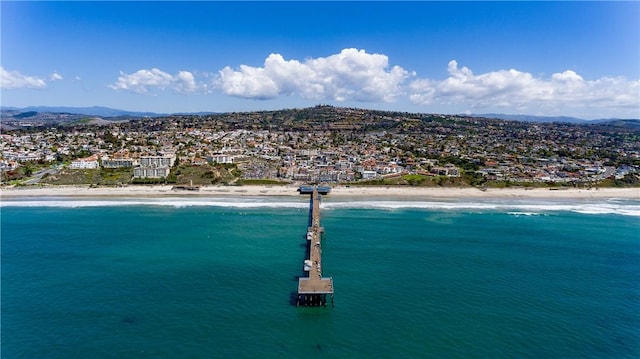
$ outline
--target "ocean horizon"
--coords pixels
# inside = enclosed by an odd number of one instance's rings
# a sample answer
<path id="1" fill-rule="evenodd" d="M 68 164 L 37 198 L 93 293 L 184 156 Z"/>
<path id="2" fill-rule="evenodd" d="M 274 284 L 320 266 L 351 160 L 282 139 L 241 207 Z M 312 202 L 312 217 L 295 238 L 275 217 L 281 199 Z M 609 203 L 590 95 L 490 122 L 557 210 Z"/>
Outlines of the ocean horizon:
<path id="1" fill-rule="evenodd" d="M 342 198 L 327 196 L 322 202 L 323 250 L 323 275 L 334 278 L 335 307 L 304 308 L 292 301 L 303 266 L 309 210 L 308 197 L 86 198 L 15 198 L 1 201 L 2 275 L 2 358 L 159 357 L 183 358 L 204 357 L 489 357 L 640 358 L 640 201 L 628 199 L 488 199 L 422 200 Z"/>

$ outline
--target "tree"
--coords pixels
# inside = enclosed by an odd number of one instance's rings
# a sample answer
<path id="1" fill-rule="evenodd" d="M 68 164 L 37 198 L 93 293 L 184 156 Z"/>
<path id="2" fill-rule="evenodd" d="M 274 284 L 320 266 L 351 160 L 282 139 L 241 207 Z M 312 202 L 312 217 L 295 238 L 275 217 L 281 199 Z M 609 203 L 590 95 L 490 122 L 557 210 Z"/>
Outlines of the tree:
<path id="1" fill-rule="evenodd" d="M 23 172 L 26 177 L 30 177 L 33 175 L 34 169 L 32 164 L 31 163 L 27 163 L 24 165 Z"/>

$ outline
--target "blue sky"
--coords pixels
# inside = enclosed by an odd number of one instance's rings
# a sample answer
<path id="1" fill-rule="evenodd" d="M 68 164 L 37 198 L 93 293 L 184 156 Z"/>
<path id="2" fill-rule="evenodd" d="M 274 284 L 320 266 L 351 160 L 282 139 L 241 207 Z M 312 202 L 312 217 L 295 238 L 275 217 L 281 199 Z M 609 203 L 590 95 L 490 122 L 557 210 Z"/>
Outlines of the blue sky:
<path id="1" fill-rule="evenodd" d="M 584 118 L 640 118 L 640 2 L 214 2 L 1 2 L 1 105 L 21 107 L 32 105 L 67 106 L 105 106 L 135 111 L 172 112 L 268 110 L 329 104 L 338 106 L 434 113 L 497 113 L 572 116 Z"/>

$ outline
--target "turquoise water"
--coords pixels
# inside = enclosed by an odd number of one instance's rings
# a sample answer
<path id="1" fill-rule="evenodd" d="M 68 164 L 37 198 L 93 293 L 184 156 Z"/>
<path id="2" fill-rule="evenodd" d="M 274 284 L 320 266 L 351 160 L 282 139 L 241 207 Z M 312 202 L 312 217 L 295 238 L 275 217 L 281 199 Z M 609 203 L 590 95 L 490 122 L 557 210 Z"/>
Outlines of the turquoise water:
<path id="1" fill-rule="evenodd" d="M 322 223 L 326 231 L 323 253 L 323 275 L 334 277 L 335 308 L 302 308 L 290 304 L 304 260 L 308 200 L 297 198 L 243 199 L 73 200 L 69 199 L 4 201 L 1 208 L 2 290 L 2 358 L 64 358 L 327 357 L 345 357 L 640 358 L 640 205 L 637 201 L 583 202 L 464 202 L 341 201 L 327 198 L 322 208 Z"/>

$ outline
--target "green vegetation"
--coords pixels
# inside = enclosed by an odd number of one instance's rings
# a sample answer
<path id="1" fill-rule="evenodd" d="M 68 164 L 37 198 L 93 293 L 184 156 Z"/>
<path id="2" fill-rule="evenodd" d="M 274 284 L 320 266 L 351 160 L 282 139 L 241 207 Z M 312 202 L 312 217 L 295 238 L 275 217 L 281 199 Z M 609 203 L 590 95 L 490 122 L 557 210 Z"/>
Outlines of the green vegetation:
<path id="1" fill-rule="evenodd" d="M 349 185 L 360 186 L 401 186 L 424 187 L 453 187 L 468 186 L 468 184 L 463 182 L 461 178 L 448 177 L 444 176 L 428 176 L 416 174 L 410 174 L 412 175 L 407 175 L 395 177 L 374 179 L 348 183 Z"/>
<path id="2" fill-rule="evenodd" d="M 111 185 L 124 184 L 128 183 L 131 179 L 133 175 L 133 168 L 116 168 L 114 169 L 102 169 L 100 172 L 101 178 L 101 184 Z"/>
<path id="3" fill-rule="evenodd" d="M 603 187 L 640 187 L 640 177 L 632 174 L 628 174 L 621 179 L 607 179 L 597 182 L 596 186 Z"/>
<path id="4" fill-rule="evenodd" d="M 82 184 L 106 186 L 114 186 L 130 184 L 191 184 L 196 185 L 229 184 L 237 181 L 240 172 L 235 165 L 204 165 L 200 166 L 188 165 L 180 165 L 171 169 L 170 175 L 165 178 L 133 178 L 134 168 L 126 168 L 74 169 L 66 168 L 53 175 L 44 175 L 40 182 L 44 184 L 59 185 L 77 185 Z M 3 173 L 3 180 L 11 184 L 18 185 L 41 167 L 29 166 L 23 166 L 16 170 Z M 274 185 L 286 183 L 278 181 L 257 180 L 256 183 Z"/>
<path id="5" fill-rule="evenodd" d="M 66 185 L 87 184 L 92 185 L 115 186 L 130 183 L 133 175 L 133 169 L 129 168 L 120 168 L 118 169 L 64 169 L 53 175 L 47 175 L 42 178 L 41 183 L 57 185 Z"/>
<path id="6" fill-rule="evenodd" d="M 78 124 L 87 124 L 91 122 L 93 120 L 90 118 L 86 117 L 81 119 L 76 122 Z"/>
<path id="7" fill-rule="evenodd" d="M 64 169 L 54 175 L 46 176 L 42 179 L 42 183 L 58 185 L 89 184 L 109 186 L 113 185 L 136 184 L 190 184 L 197 185 L 228 184 L 238 179 L 236 166 L 230 165 L 203 165 L 199 166 L 189 165 L 180 165 L 173 168 L 167 178 L 133 178 L 133 168 L 101 169 Z M 276 184 L 281 182 L 276 181 L 268 184 Z"/>
<path id="8" fill-rule="evenodd" d="M 21 119 L 32 117 L 37 115 L 39 113 L 35 111 L 27 111 L 29 112 L 25 112 L 15 115 L 13 115 L 14 118 Z"/>
<path id="9" fill-rule="evenodd" d="M 131 184 L 161 184 L 174 183 L 176 182 L 172 182 L 167 178 L 136 178 L 131 180 Z"/>
<path id="10" fill-rule="evenodd" d="M 20 167 L 14 170 L 2 172 L 2 180 L 10 183 L 11 184 L 18 184 L 25 180 L 29 179 L 34 173 L 38 171 L 48 167 L 49 165 L 43 162 L 39 161 L 29 161 L 31 162 L 26 162 Z"/>
<path id="11" fill-rule="evenodd" d="M 236 182 L 237 184 L 242 185 L 271 185 L 282 186 L 291 184 L 291 182 L 285 181 L 274 180 L 266 179 L 241 179 Z"/>
<path id="12" fill-rule="evenodd" d="M 176 166 L 172 171 L 169 177 L 172 179 L 171 183 L 200 185 L 223 184 L 228 184 L 238 179 L 237 167 L 234 165 L 212 165 L 210 164 L 194 166 L 196 165 L 185 165 Z"/>
<path id="13" fill-rule="evenodd" d="M 468 171 L 466 170 L 462 172 L 462 181 L 467 184 L 473 187 L 478 187 L 485 186 L 488 182 L 485 176 L 475 171 Z"/>
<path id="14" fill-rule="evenodd" d="M 631 174 L 626 176 L 622 179 L 607 179 L 595 182 L 580 183 L 576 182 L 516 182 L 505 180 L 497 180 L 489 181 L 482 175 L 475 173 L 468 173 L 462 177 L 430 176 L 418 175 L 414 174 L 388 178 L 381 178 L 345 183 L 350 186 L 400 186 L 423 187 L 465 187 L 488 188 L 561 188 L 582 188 L 605 187 L 640 187 L 640 177 Z"/>
<path id="15" fill-rule="evenodd" d="M 58 185 L 75 185 L 79 184 L 100 185 L 107 185 L 103 181 L 100 169 L 64 169 L 55 175 L 48 176 L 42 179 L 42 183 Z"/>

